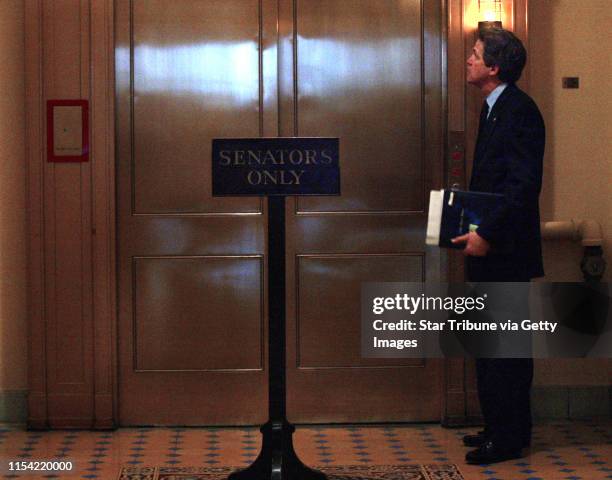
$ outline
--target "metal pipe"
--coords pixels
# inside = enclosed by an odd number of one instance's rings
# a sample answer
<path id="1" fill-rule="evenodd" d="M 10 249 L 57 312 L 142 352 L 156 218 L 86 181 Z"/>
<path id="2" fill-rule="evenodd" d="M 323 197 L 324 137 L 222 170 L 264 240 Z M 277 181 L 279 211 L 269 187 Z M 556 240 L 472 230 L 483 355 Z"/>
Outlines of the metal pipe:
<path id="1" fill-rule="evenodd" d="M 601 247 L 603 244 L 603 232 L 600 224 L 593 220 L 572 220 L 568 221 L 561 221 L 541 222 L 541 228 L 542 238 L 548 240 L 561 240 L 566 239 L 574 241 L 580 240 L 583 247 Z"/>
<path id="2" fill-rule="evenodd" d="M 586 282 L 600 282 L 606 269 L 606 263 L 603 257 L 603 232 L 600 224 L 593 220 L 573 220 L 567 221 L 541 222 L 541 229 L 542 238 L 549 240 L 559 240 L 568 239 L 574 241 L 580 241 L 584 249 L 584 254 L 580 266 Z"/>

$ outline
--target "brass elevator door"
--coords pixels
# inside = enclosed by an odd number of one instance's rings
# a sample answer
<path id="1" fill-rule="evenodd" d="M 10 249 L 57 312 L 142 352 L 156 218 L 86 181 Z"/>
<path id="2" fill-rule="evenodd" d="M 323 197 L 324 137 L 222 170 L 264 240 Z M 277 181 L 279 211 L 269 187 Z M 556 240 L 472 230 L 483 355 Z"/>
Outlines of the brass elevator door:
<path id="1" fill-rule="evenodd" d="M 438 420 L 440 416 L 441 362 L 428 360 L 377 360 L 360 358 L 360 286 L 363 281 L 418 281 L 444 278 L 439 256 L 425 249 L 426 195 L 442 183 L 442 48 L 440 3 L 415 0 L 136 0 L 116 3 L 117 176 L 119 275 L 119 424 L 182 425 L 263 423 L 267 418 L 266 212 L 264 198 L 212 198 L 210 173 L 211 139 L 220 137 L 335 136 L 340 138 L 342 197 L 291 198 L 287 202 L 287 349 L 288 417 L 293 422 Z"/>

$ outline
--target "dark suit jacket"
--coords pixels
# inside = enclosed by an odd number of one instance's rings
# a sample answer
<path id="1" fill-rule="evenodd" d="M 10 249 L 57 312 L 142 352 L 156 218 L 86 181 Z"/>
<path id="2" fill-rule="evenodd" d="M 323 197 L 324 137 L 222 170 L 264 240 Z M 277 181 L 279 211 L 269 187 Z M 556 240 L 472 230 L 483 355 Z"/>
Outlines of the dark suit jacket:
<path id="1" fill-rule="evenodd" d="M 504 194 L 504 199 L 499 208 L 488 212 L 477 230 L 478 234 L 489 242 L 492 248 L 486 257 L 467 257 L 468 279 L 474 281 L 512 281 L 525 280 L 543 275 L 538 197 L 541 189 L 545 134 L 544 122 L 537 106 L 531 98 L 514 84 L 509 84 L 498 98 L 485 124 L 480 126 L 469 190 Z"/>

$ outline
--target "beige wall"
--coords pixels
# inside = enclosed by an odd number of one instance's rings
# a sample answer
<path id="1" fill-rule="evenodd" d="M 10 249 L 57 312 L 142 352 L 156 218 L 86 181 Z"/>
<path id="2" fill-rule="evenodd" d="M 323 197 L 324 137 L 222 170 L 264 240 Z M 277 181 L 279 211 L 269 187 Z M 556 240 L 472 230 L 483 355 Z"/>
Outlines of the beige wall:
<path id="1" fill-rule="evenodd" d="M 530 27 L 529 44 L 530 91 L 542 111 L 547 129 L 544 183 L 541 208 L 543 221 L 579 219 L 594 219 L 602 225 L 605 239 L 604 253 L 607 263 L 606 280 L 612 280 L 612 157 L 611 153 L 612 123 L 610 116 L 610 94 L 612 78 L 612 64 L 609 53 L 611 44 L 612 4 L 609 0 L 531 0 L 529 14 Z M 611 362 L 599 360 L 551 360 L 537 362 L 535 383 L 562 385 L 599 385 L 612 383 Z M 544 242 L 545 269 L 548 281 L 580 281 L 582 277 L 579 266 L 582 248 L 569 242 Z M 579 76 L 580 89 L 561 89 L 562 78 L 566 76 Z"/>
<path id="2" fill-rule="evenodd" d="M 530 5 L 530 35 L 529 42 L 530 56 L 531 92 L 541 109 L 547 125 L 547 147 L 544 189 L 542 195 L 542 220 L 594 219 L 602 224 L 606 241 L 604 249 L 608 263 L 612 262 L 612 157 L 610 153 L 612 134 L 612 123 L 610 119 L 610 89 L 612 85 L 612 64 L 608 51 L 611 40 L 612 5 L 609 0 L 531 0 Z M 581 280 L 579 265 L 567 262 L 567 258 L 580 255 L 580 251 L 561 244 L 547 249 L 546 265 L 550 280 Z M 580 89 L 562 89 L 561 83 L 564 76 L 579 76 Z M 607 281 L 612 280 L 612 267 L 608 267 L 606 274 Z"/>
<path id="3" fill-rule="evenodd" d="M 26 329 L 26 241 L 24 126 L 24 31 L 23 2 L 19 0 L 0 0 L 0 119 L 0 161 L 0 391 L 26 390 L 27 386 Z"/>

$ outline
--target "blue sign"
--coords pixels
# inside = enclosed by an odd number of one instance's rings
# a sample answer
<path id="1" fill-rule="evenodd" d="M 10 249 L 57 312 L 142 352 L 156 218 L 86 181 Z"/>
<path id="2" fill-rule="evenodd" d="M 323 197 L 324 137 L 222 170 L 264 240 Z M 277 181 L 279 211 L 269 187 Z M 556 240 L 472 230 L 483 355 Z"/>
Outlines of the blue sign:
<path id="1" fill-rule="evenodd" d="M 314 138 L 292 137 L 290 138 L 264 138 L 214 139 L 212 146 L 212 196 L 329 195 L 340 195 L 339 138 Z"/>

